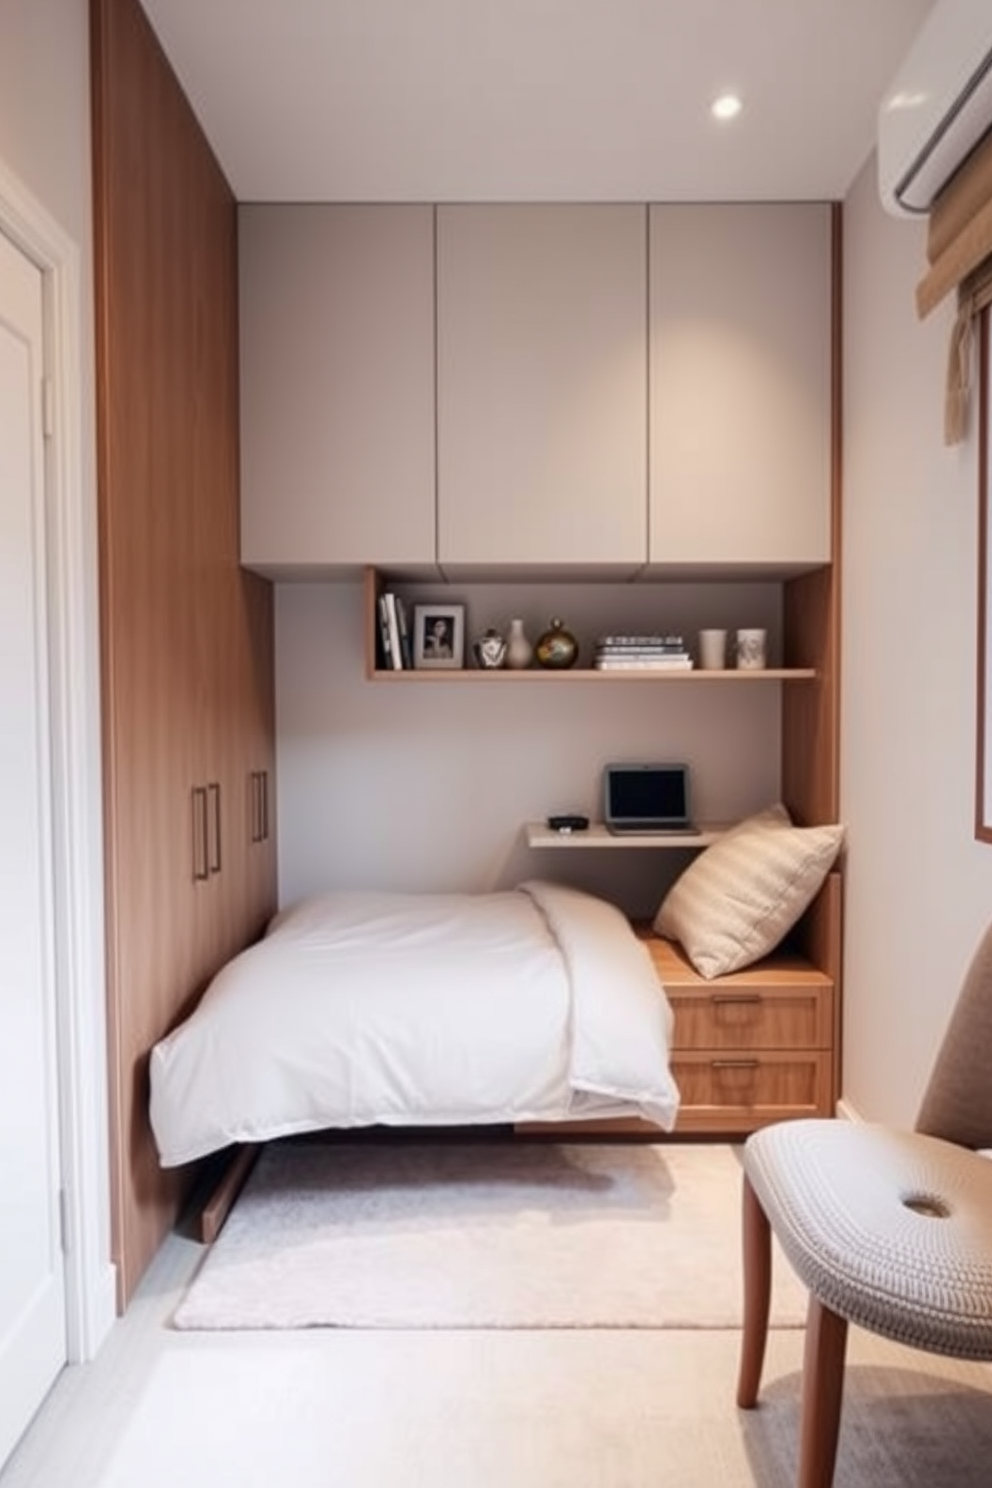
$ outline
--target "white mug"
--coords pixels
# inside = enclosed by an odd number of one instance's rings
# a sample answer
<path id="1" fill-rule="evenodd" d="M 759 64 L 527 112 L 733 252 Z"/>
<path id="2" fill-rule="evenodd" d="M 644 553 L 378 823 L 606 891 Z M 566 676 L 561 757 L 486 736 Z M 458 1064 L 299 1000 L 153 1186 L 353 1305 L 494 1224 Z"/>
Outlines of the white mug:
<path id="1" fill-rule="evenodd" d="M 727 633 L 726 629 L 704 629 L 699 632 L 699 665 L 702 670 L 723 670 L 726 666 L 726 653 Z"/>
<path id="2" fill-rule="evenodd" d="M 766 644 L 767 634 L 764 629 L 751 628 L 747 629 L 738 629 L 736 633 L 736 664 L 738 669 L 760 670 L 766 667 Z"/>

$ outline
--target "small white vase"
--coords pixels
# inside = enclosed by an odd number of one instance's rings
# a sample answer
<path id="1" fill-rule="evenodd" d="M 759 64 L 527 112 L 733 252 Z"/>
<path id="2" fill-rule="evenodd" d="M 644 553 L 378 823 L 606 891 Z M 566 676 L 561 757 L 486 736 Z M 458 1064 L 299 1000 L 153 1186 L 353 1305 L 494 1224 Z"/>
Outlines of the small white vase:
<path id="1" fill-rule="evenodd" d="M 526 669 L 532 660 L 533 648 L 523 628 L 523 619 L 515 618 L 510 621 L 505 660 L 506 667 L 512 669 Z"/>

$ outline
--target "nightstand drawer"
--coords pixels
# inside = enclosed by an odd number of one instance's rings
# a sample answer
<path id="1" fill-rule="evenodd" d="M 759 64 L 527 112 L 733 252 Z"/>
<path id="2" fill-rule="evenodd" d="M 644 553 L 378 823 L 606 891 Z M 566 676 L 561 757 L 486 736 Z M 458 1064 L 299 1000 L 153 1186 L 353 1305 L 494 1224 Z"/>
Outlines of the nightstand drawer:
<path id="1" fill-rule="evenodd" d="M 671 1070 L 680 1089 L 681 1105 L 677 1131 L 719 1131 L 748 1130 L 767 1122 L 800 1116 L 832 1116 L 832 1061 L 830 1051 L 783 1052 L 767 1051 L 753 1057 L 706 1052 L 674 1053 Z"/>
<path id="2" fill-rule="evenodd" d="M 719 1050 L 830 1049 L 832 1039 L 833 987 L 825 978 L 819 986 L 721 985 L 667 986 L 667 993 L 674 1012 L 673 1050 Z"/>

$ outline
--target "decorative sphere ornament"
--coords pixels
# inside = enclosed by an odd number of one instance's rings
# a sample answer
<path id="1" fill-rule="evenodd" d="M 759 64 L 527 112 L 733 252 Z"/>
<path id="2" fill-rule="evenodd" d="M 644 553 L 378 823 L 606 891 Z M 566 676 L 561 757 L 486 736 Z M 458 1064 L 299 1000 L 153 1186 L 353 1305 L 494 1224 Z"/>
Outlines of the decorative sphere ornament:
<path id="1" fill-rule="evenodd" d="M 556 617 L 551 620 L 549 629 L 541 635 L 536 644 L 535 653 L 539 665 L 548 669 L 568 669 L 574 665 L 578 656 L 578 643 L 574 635 L 566 629 L 562 620 Z"/>

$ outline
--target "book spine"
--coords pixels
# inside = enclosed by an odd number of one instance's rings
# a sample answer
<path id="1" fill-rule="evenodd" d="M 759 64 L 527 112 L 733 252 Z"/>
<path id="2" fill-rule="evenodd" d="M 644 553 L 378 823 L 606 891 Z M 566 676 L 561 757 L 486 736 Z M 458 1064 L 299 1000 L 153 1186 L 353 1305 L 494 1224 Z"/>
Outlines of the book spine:
<path id="1" fill-rule="evenodd" d="M 400 595 L 396 595 L 394 598 L 400 645 L 402 665 L 404 669 L 413 669 L 413 663 L 412 644 L 406 606 Z"/>
<path id="2" fill-rule="evenodd" d="M 387 624 L 389 636 L 392 670 L 401 670 L 405 667 L 401 647 L 395 595 L 390 591 L 384 595 L 386 604 Z"/>
<path id="3" fill-rule="evenodd" d="M 683 651 L 674 651 L 670 652 L 644 649 L 633 649 L 624 651 L 600 650 L 595 653 L 597 659 L 622 661 L 629 660 L 643 660 L 648 661 L 656 659 L 662 663 L 670 661 L 679 662 L 688 659 L 690 653 Z"/>
<path id="4" fill-rule="evenodd" d="M 606 644 L 597 648 L 597 654 L 612 655 L 680 655 L 687 654 L 684 647 L 642 645 L 644 646 Z"/>
<path id="5" fill-rule="evenodd" d="M 393 668 L 386 598 L 386 594 L 380 594 L 378 600 L 379 634 L 381 663 L 382 669 L 388 670 Z"/>
<path id="6" fill-rule="evenodd" d="M 684 649 L 684 637 L 676 634 L 618 634 L 602 635 L 596 644 L 603 646 L 632 647 L 649 647 L 653 649 L 677 650 Z"/>
<path id="7" fill-rule="evenodd" d="M 691 670 L 694 666 L 691 658 L 660 657 L 654 658 L 597 658 L 594 664 L 596 669 L 605 670 L 653 670 L 662 671 Z"/>

